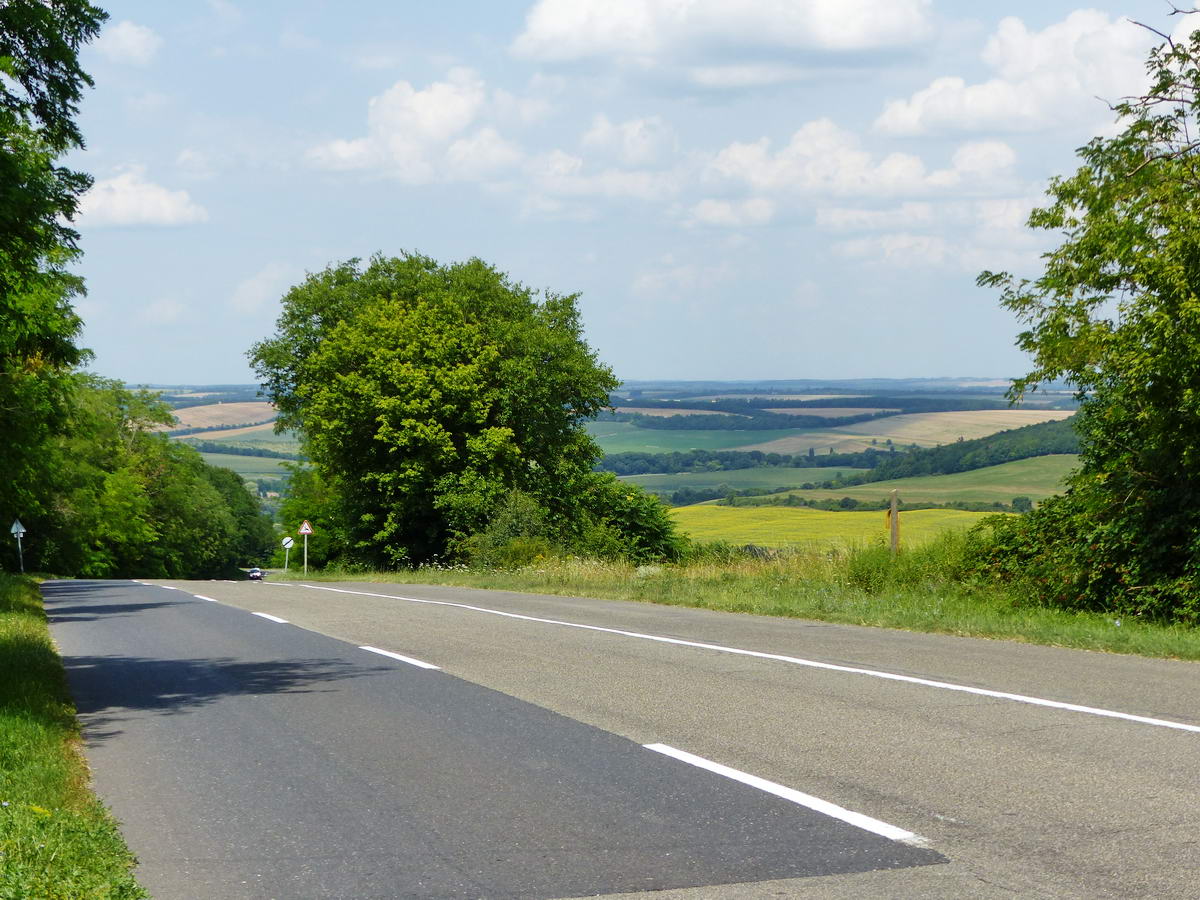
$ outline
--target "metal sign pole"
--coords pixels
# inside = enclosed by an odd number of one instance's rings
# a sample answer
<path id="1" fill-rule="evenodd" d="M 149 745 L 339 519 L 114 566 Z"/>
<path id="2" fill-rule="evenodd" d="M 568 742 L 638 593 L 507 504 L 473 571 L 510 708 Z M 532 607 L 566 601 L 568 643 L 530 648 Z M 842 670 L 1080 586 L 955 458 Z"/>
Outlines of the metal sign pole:
<path id="1" fill-rule="evenodd" d="M 308 536 L 307 532 L 304 536 L 304 574 L 306 577 L 307 573 L 308 563 L 307 558 Z"/>
<path id="2" fill-rule="evenodd" d="M 18 545 L 19 565 L 21 574 L 24 574 L 22 538 L 26 531 L 19 519 L 15 519 L 10 530 L 11 534 L 15 537 Z"/>
<path id="3" fill-rule="evenodd" d="M 285 547 L 285 573 L 288 569 L 288 564 L 290 549 L 291 548 Z"/>

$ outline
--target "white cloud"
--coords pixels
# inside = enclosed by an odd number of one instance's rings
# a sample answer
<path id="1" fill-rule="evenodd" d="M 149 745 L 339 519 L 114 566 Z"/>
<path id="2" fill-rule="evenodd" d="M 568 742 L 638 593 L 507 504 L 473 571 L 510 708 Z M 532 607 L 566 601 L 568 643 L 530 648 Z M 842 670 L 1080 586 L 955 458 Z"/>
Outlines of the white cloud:
<path id="1" fill-rule="evenodd" d="M 519 148 L 488 125 L 471 130 L 487 112 L 488 93 L 482 80 L 469 68 L 453 68 L 445 79 L 420 90 L 403 80 L 368 102 L 367 136 L 351 140 L 337 139 L 310 149 L 309 159 L 318 166 L 336 170 L 381 170 L 407 183 L 417 184 L 456 178 L 476 178 L 516 164 L 523 156 Z"/>
<path id="2" fill-rule="evenodd" d="M 523 154 L 517 145 L 505 139 L 492 127 L 484 127 L 467 137 L 454 141 L 447 150 L 446 158 L 450 173 L 460 178 L 479 179 L 492 173 L 512 167 L 521 161 Z"/>
<path id="3" fill-rule="evenodd" d="M 710 292 L 713 288 L 733 277 L 733 271 L 729 264 L 709 265 L 679 262 L 671 255 L 666 255 L 654 266 L 639 273 L 631 285 L 633 295 L 650 300 L 681 301 L 691 299 L 696 295 Z"/>
<path id="4" fill-rule="evenodd" d="M 885 5 L 869 0 L 610 0 L 540 0 L 527 15 L 525 28 L 511 46 L 515 55 L 542 60 L 563 61 L 614 55 L 648 56 L 689 47 L 701 48 L 722 47 L 839 50 L 861 50 L 911 44 L 926 37 L 930 32 L 929 0 L 890 0 Z"/>
<path id="5" fill-rule="evenodd" d="M 711 225 L 729 227 L 755 226 L 770 223 L 775 211 L 774 203 L 765 197 L 752 197 L 740 202 L 734 202 L 711 199 L 704 199 L 692 208 L 688 224 Z"/>
<path id="6" fill-rule="evenodd" d="M 657 116 L 627 120 L 621 123 L 613 123 L 604 114 L 596 114 L 591 126 L 583 136 L 582 143 L 584 147 L 610 154 L 624 164 L 634 166 L 654 163 L 665 153 L 677 148 L 677 139 L 673 131 Z"/>
<path id="7" fill-rule="evenodd" d="M 752 143 L 733 143 L 719 152 L 708 167 L 709 179 L 738 181 L 759 192 L 782 191 L 850 196 L 863 195 L 877 196 L 920 195 L 952 186 L 986 191 L 1011 179 L 1015 155 L 1007 145 L 997 141 L 963 145 L 953 156 L 951 168 L 929 172 L 920 157 L 904 153 L 891 153 L 878 159 L 862 147 L 858 137 L 827 119 L 818 119 L 803 125 L 783 148 L 773 152 L 770 140 L 764 137 Z"/>
<path id="8" fill-rule="evenodd" d="M 1122 18 L 1110 20 L 1107 14 L 1093 10 L 1075 10 L 1063 21 L 1033 32 L 1015 16 L 1003 19 L 982 52 L 982 60 L 997 73 L 993 79 L 971 85 L 959 76 L 940 77 L 907 99 L 889 101 L 875 123 L 875 128 L 888 134 L 909 135 L 962 131 L 1033 131 L 1061 124 L 1086 124 L 1097 129 L 1114 117 L 1098 96 L 1112 101 L 1136 91 L 1145 82 L 1144 63 L 1147 50 L 1154 42 L 1149 32 Z"/>
<path id="9" fill-rule="evenodd" d="M 228 305 L 241 314 L 253 314 L 278 301 L 298 279 L 293 268 L 282 263 L 272 262 L 265 266 L 256 273 L 238 283 L 228 301 Z"/>
<path id="10" fill-rule="evenodd" d="M 162 39 L 151 29 L 126 20 L 103 29 L 93 45 L 100 54 L 111 62 L 139 66 L 148 65 L 154 58 L 163 43 Z"/>
<path id="11" fill-rule="evenodd" d="M 706 86 L 742 86 L 794 78 L 798 71 L 788 66 L 761 63 L 760 55 L 803 52 L 836 53 L 908 46 L 925 39 L 931 33 L 930 0 L 783 0 L 539 0 L 527 15 L 524 29 L 510 47 L 517 57 L 549 62 L 570 62 L 588 59 L 624 62 L 641 68 L 680 63 L 698 84 Z M 716 67 L 706 61 L 716 55 L 729 60 Z"/>
<path id="12" fill-rule="evenodd" d="M 186 190 L 172 190 L 146 180 L 144 167 L 136 166 L 118 175 L 97 181 L 81 200 L 79 225 L 97 227 L 143 225 L 173 226 L 207 221 L 208 213 L 203 207 L 193 201 Z"/>
<path id="13" fill-rule="evenodd" d="M 204 180 L 212 178 L 217 174 L 215 162 L 210 155 L 202 151 L 191 148 L 185 148 L 178 153 L 174 163 L 187 178 Z"/>
<path id="14" fill-rule="evenodd" d="M 319 49 L 321 45 L 320 41 L 294 28 L 288 27 L 280 34 L 279 41 L 280 46 L 286 49 L 301 51 L 309 51 Z"/>
<path id="15" fill-rule="evenodd" d="M 904 268 L 920 266 L 939 266 L 946 262 L 952 251 L 950 243 L 941 236 L 901 232 L 843 242 L 835 247 L 845 257 Z"/>
<path id="16" fill-rule="evenodd" d="M 932 204 L 925 202 L 906 202 L 899 207 L 891 209 L 821 208 L 816 211 L 816 222 L 818 226 L 835 231 L 870 231 L 929 226 L 937 222 Z"/>
<path id="17" fill-rule="evenodd" d="M 165 325 L 172 324 L 182 319 L 187 311 L 187 306 L 182 302 L 173 298 L 164 298 L 150 302 L 141 310 L 141 319 L 156 325 Z"/>

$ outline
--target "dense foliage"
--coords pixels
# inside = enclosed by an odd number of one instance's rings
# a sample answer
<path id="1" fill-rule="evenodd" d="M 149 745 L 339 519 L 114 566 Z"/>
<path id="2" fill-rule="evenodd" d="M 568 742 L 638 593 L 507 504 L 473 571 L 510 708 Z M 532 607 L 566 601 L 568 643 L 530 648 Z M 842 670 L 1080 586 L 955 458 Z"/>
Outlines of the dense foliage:
<path id="1" fill-rule="evenodd" d="M 483 531 L 516 491 L 534 499 L 554 534 L 574 545 L 606 527 L 627 542 L 654 529 L 641 529 L 644 510 L 608 477 L 590 471 L 600 452 L 582 424 L 604 406 L 617 381 L 582 339 L 576 296 L 547 293 L 540 297 L 478 259 L 445 266 L 413 253 L 396 258 L 374 257 L 365 268 L 355 259 L 309 276 L 285 296 L 275 336 L 253 346 L 250 358 L 281 413 L 276 427 L 298 429 L 324 495 L 323 508 L 346 560 L 377 566 L 413 565 L 465 551 L 470 537 Z M 667 514 L 650 497 L 664 537 L 673 534 Z"/>
<path id="2" fill-rule="evenodd" d="M 41 447 L 48 438 L 63 428 L 68 412 L 71 370 L 88 355 L 75 344 L 82 324 L 71 306 L 71 299 L 82 291 L 82 282 L 65 268 L 77 253 L 77 235 L 69 224 L 82 194 L 92 183 L 87 175 L 55 165 L 57 156 L 84 145 L 73 119 L 83 89 L 92 83 L 76 62 L 79 46 L 97 33 L 106 14 L 83 0 L 62 0 L 51 4 L 30 0 L 11 0 L 0 5 L 0 436 L 0 472 L 0 513 L 27 508 L 34 488 L 45 478 Z"/>
<path id="3" fill-rule="evenodd" d="M 996 539 L 986 563 L 1014 577 L 1027 578 L 1040 599 L 1068 606 L 1200 622 L 1200 340 L 1200 168 L 1200 31 L 1183 43 L 1164 43 L 1149 57 L 1150 91 L 1116 106 L 1123 129 L 1116 137 L 1095 139 L 1078 152 L 1083 162 L 1075 174 L 1051 182 L 1047 206 L 1030 214 L 1031 227 L 1062 233 L 1062 244 L 1045 256 L 1042 275 L 1031 281 L 985 272 L 980 283 L 1002 287 L 1004 304 L 1027 325 L 1018 342 L 1033 358 L 1036 368 L 1013 386 L 1016 397 L 1050 379 L 1063 377 L 1079 391 L 1080 468 L 1069 482 L 1069 490 L 1013 523 L 995 523 Z"/>
<path id="4" fill-rule="evenodd" d="M 239 566 L 260 563 L 274 542 L 273 528 L 235 472 L 206 465 L 196 451 L 152 429 L 170 421 L 170 410 L 146 393 L 131 393 L 115 382 L 84 376 L 73 376 L 66 427 L 40 445 L 41 481 L 29 487 L 20 518 L 28 530 L 25 546 L 25 565 L 42 571 L 89 577 L 214 577 L 235 574 Z M 5 547 L 5 558 L 15 569 L 14 548 Z"/>

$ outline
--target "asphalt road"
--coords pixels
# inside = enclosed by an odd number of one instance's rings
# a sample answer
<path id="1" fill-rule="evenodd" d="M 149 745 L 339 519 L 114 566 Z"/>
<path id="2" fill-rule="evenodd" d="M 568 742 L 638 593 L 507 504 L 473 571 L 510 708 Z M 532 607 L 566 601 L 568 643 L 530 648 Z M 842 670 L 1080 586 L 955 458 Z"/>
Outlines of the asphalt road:
<path id="1" fill-rule="evenodd" d="M 564 897 L 661 891 L 656 897 L 1197 897 L 1200 893 L 1200 667 L 1193 664 L 616 602 L 412 586 L 348 584 L 56 582 L 43 586 L 51 621 L 84 722 L 96 783 L 143 862 L 138 874 L 157 897 Z M 809 808 L 821 800 L 848 811 L 841 820 Z M 688 753 L 736 771 L 717 773 L 688 762 Z M 769 782 L 746 784 L 727 777 L 740 772 Z"/>

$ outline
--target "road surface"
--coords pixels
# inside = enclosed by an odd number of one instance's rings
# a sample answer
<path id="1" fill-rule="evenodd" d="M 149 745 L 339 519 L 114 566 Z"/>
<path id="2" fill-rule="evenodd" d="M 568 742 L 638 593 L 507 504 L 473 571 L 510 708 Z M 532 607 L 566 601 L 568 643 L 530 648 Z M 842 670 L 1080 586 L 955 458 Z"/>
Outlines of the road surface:
<path id="1" fill-rule="evenodd" d="M 401 585 L 213 582 L 49 582 L 42 590 L 83 721 L 97 787 L 141 860 L 139 876 L 156 897 L 567 897 L 663 891 L 655 897 L 1195 897 L 1200 879 L 1200 668 L 1194 664 L 617 602 Z"/>

